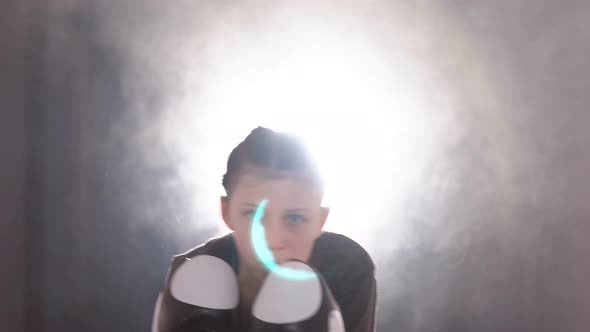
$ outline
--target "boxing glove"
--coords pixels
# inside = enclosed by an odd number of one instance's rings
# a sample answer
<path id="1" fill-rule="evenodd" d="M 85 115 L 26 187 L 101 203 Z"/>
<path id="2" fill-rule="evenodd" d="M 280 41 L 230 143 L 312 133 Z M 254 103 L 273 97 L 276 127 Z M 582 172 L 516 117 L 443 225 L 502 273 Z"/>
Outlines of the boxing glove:
<path id="1" fill-rule="evenodd" d="M 237 307 L 239 300 L 238 282 L 235 274 L 230 265 L 218 257 L 207 255 L 199 255 L 186 259 L 169 275 L 169 292 L 159 296 L 157 302 L 152 325 L 152 332 L 233 332 L 236 328 Z M 165 304 L 166 310 L 161 309 Z M 163 313 L 166 317 L 160 317 Z"/>
<path id="2" fill-rule="evenodd" d="M 330 332 L 345 332 L 344 325 L 340 310 L 331 293 L 326 283 L 319 273 L 305 263 L 293 260 L 285 263 L 269 273 L 255 299 L 252 310 L 253 319 L 252 326 L 252 332 L 279 332 L 284 331 L 295 332 L 299 331 Z"/>

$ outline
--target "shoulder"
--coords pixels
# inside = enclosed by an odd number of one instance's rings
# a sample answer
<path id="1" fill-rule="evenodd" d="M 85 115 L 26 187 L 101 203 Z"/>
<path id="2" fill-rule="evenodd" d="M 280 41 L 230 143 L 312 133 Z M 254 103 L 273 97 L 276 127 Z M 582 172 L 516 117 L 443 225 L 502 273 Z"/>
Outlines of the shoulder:
<path id="1" fill-rule="evenodd" d="M 368 273 L 373 274 L 375 267 L 374 261 L 366 250 L 358 243 L 345 235 L 331 232 L 323 232 L 321 236 L 316 240 L 312 253 L 311 260 L 312 264 L 316 265 L 320 269 L 327 267 L 331 269 L 343 270 L 354 269 L 364 274 Z"/>
<path id="2" fill-rule="evenodd" d="M 198 255 L 208 255 L 215 256 L 224 260 L 227 262 L 231 262 L 233 256 L 235 251 L 235 246 L 233 238 L 233 233 L 229 233 L 224 235 L 213 237 L 201 244 L 183 253 L 173 256 L 171 265 L 172 271 L 186 260 Z"/>
<path id="3" fill-rule="evenodd" d="M 345 235 L 329 232 L 324 232 L 316 241 L 310 261 L 325 279 L 334 298 L 340 307 L 347 331 L 371 331 L 374 318 L 376 291 L 375 264 L 368 252 L 358 243 Z"/>

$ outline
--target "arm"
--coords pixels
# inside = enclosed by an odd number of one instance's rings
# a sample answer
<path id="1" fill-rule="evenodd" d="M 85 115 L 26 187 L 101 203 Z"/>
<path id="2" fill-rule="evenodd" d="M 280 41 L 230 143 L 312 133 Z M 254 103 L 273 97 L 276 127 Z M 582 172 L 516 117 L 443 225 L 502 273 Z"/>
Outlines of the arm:
<path id="1" fill-rule="evenodd" d="M 374 274 L 366 274 L 359 279 L 356 280 L 356 287 L 350 290 L 346 296 L 348 300 L 341 305 L 341 309 L 345 318 L 346 330 L 348 332 L 371 332 L 375 331 L 376 303 L 377 293 L 376 280 Z"/>
<path id="2" fill-rule="evenodd" d="M 190 308 L 175 301 L 170 294 L 170 293 L 165 290 L 160 293 L 156 303 L 152 323 L 152 332 L 167 332 L 185 330 L 185 327 L 179 330 L 179 327 L 173 325 L 178 325 L 178 322 L 185 317 L 190 316 L 191 312 Z"/>
<path id="3" fill-rule="evenodd" d="M 372 278 L 370 294 L 368 305 L 366 309 L 362 315 L 356 330 L 352 331 L 366 332 L 371 331 L 371 332 L 375 331 L 376 306 L 376 300 L 377 296 L 376 291 L 376 279 Z"/>
<path id="4" fill-rule="evenodd" d="M 322 268 L 322 273 L 327 279 L 333 295 L 340 308 L 347 332 L 374 332 L 375 325 L 377 290 L 375 271 L 375 265 L 368 252 L 357 243 L 343 235 L 331 233 L 324 233 L 320 239 L 316 241 L 312 258 L 315 265 Z"/>
<path id="5" fill-rule="evenodd" d="M 173 296 L 171 284 L 173 275 L 178 276 L 179 267 L 187 261 L 184 255 L 173 256 L 166 278 L 164 286 L 159 295 L 155 307 L 152 325 L 153 332 L 161 332 L 182 331 L 186 330 L 185 324 L 195 313 L 195 306 L 186 302 L 180 301 Z M 199 286 L 196 282 L 194 287 L 198 288 Z"/>
<path id="6" fill-rule="evenodd" d="M 152 332 L 169 332 L 171 329 L 170 323 L 171 299 L 169 291 L 169 286 L 170 276 L 174 268 L 177 264 L 175 258 L 173 258 L 170 265 L 167 275 L 165 279 L 165 284 L 163 290 L 159 293 L 155 304 L 153 317 L 152 320 Z"/>

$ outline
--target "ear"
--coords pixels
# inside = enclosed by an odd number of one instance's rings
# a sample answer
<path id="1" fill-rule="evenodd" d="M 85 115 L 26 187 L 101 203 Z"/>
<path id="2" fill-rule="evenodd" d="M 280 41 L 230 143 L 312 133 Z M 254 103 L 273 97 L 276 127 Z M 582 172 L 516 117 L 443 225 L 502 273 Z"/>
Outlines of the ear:
<path id="1" fill-rule="evenodd" d="M 230 219 L 229 206 L 229 198 L 226 196 L 221 196 L 220 200 L 221 206 L 221 211 L 222 217 L 226 225 L 230 230 L 234 231 L 233 226 Z"/>
<path id="2" fill-rule="evenodd" d="M 323 229 L 329 215 L 330 209 L 329 207 L 325 207 L 321 206 L 320 209 L 320 226 L 319 233 L 321 233 L 322 229 Z"/>

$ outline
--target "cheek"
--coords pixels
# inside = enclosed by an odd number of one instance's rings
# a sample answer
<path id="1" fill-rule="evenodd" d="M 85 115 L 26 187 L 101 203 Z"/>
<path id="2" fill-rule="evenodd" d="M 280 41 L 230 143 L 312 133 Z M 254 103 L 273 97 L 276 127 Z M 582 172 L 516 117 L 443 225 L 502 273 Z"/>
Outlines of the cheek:
<path id="1" fill-rule="evenodd" d="M 252 251 L 251 245 L 250 232 L 250 224 L 241 220 L 236 216 L 232 216 L 233 226 L 234 224 L 233 230 L 233 234 L 239 254 L 245 258 L 249 256 L 249 252 Z"/>
<path id="2" fill-rule="evenodd" d="M 234 236 L 236 237 L 240 251 L 244 252 L 248 250 L 250 251 L 252 250 L 250 233 L 249 228 L 250 227 L 243 227 L 240 229 L 236 229 L 234 232 Z"/>
<path id="3" fill-rule="evenodd" d="M 251 222 L 246 217 L 242 216 L 237 212 L 233 212 L 231 216 L 233 226 L 234 236 L 242 242 L 247 242 L 250 236 Z"/>
<path id="4" fill-rule="evenodd" d="M 251 267 L 257 266 L 258 259 L 257 258 L 253 248 L 251 244 L 251 240 L 249 234 L 240 234 L 242 235 L 236 238 L 238 254 L 240 258 L 241 264 Z"/>

